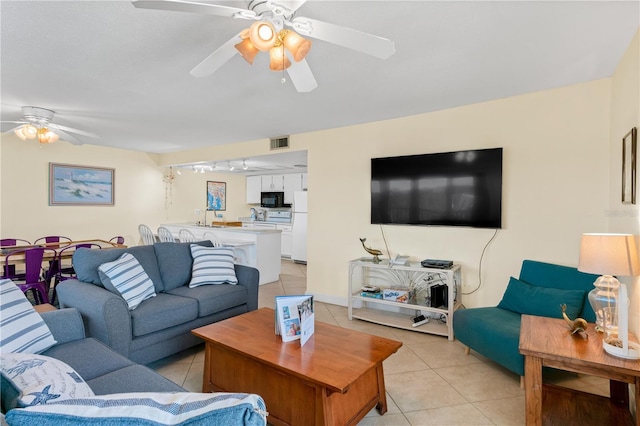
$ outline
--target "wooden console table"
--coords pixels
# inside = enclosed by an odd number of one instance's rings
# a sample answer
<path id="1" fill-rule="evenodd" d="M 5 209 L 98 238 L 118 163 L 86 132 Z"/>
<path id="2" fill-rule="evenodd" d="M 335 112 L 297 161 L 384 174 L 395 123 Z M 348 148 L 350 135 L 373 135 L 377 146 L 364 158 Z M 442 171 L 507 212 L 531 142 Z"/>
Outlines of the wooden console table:
<path id="1" fill-rule="evenodd" d="M 576 334 L 572 336 L 564 320 L 544 317 L 522 315 L 519 350 L 525 357 L 526 425 L 560 424 L 627 425 L 640 425 L 640 364 L 640 360 L 627 360 L 606 354 L 602 346 L 602 334 L 595 331 L 594 324 L 589 324 L 587 332 L 588 339 Z M 542 383 L 542 366 L 602 377 L 610 380 L 610 398 L 605 397 Z M 635 403 L 636 418 L 634 419 L 629 410 L 628 383 L 635 385 L 636 398 Z"/>

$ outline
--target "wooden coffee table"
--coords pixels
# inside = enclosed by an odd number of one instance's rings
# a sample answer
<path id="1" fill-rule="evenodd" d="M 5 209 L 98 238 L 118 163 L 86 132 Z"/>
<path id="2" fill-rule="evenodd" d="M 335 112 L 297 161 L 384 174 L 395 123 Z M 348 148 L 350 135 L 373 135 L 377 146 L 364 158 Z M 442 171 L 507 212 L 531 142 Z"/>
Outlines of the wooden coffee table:
<path id="1" fill-rule="evenodd" d="M 522 315 L 519 347 L 520 353 L 525 356 L 525 381 L 526 425 L 556 424 L 603 425 L 640 425 L 640 398 L 636 397 L 635 406 L 636 416 L 635 421 L 629 410 L 629 396 L 627 383 L 634 385 L 636 394 L 640 396 L 640 360 L 628 360 L 608 355 L 602 347 L 602 334 L 595 331 L 594 324 L 590 323 L 587 330 L 588 338 L 571 335 L 565 320 L 536 316 Z M 602 377 L 610 380 L 610 398 L 542 383 L 542 366 Z"/>
<path id="2" fill-rule="evenodd" d="M 258 394 L 264 398 L 269 413 L 268 422 L 274 425 L 354 425 L 374 407 L 383 415 L 387 410 L 382 362 L 402 346 L 400 342 L 316 321 L 314 334 L 302 348 L 299 341 L 284 343 L 274 330 L 274 310 L 267 307 L 193 330 L 193 334 L 206 341 L 203 392 L 241 392 Z"/>

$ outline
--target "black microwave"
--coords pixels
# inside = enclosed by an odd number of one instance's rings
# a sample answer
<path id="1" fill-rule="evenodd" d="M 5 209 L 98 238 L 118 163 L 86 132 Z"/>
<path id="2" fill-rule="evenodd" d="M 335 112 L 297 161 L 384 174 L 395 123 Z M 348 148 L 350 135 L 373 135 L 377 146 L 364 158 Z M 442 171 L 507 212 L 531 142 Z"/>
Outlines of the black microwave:
<path id="1" fill-rule="evenodd" d="M 261 207 L 268 208 L 277 208 L 284 207 L 284 192 L 261 192 Z"/>

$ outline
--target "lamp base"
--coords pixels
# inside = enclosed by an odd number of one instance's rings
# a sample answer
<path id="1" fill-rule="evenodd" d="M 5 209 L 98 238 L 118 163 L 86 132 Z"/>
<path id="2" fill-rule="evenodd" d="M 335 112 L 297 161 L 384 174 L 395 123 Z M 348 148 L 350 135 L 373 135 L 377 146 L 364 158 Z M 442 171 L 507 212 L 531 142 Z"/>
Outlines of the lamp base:
<path id="1" fill-rule="evenodd" d="M 622 358 L 629 359 L 640 359 L 640 344 L 633 342 L 628 342 L 628 349 L 626 352 L 622 347 L 622 341 L 617 339 L 612 339 L 611 342 L 615 344 L 607 343 L 607 340 L 603 340 L 603 347 L 605 351 L 611 355 Z"/>

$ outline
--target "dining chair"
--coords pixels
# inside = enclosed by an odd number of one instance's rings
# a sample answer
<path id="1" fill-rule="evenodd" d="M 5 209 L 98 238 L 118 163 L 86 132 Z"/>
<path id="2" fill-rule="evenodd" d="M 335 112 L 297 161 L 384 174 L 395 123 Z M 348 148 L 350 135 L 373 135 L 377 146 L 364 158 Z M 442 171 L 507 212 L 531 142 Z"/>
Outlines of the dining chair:
<path id="1" fill-rule="evenodd" d="M 53 260 L 56 255 L 56 250 L 49 248 L 36 247 L 32 248 L 15 250 L 5 256 L 5 267 L 11 264 L 24 263 L 25 267 L 25 275 L 24 279 L 14 279 L 15 284 L 26 294 L 30 291 L 33 293 L 33 297 L 35 304 L 49 303 L 47 283 L 43 278 L 42 271 L 42 263 L 45 255 Z"/>
<path id="2" fill-rule="evenodd" d="M 169 229 L 165 227 L 161 226 L 160 226 L 157 231 L 158 237 L 161 243 L 162 242 L 175 242 L 176 240 L 175 238 Z"/>
<path id="3" fill-rule="evenodd" d="M 156 242 L 155 237 L 152 230 L 147 225 L 141 224 L 140 224 L 138 229 L 143 243 L 145 245 L 152 245 Z"/>
<path id="4" fill-rule="evenodd" d="M 214 247 L 221 247 L 222 245 L 220 241 L 219 241 L 214 233 L 209 231 L 207 231 L 203 233 L 203 239 L 206 240 L 210 240 L 212 243 Z"/>
<path id="5" fill-rule="evenodd" d="M 125 240 L 123 236 L 115 236 L 109 240 L 109 242 L 122 245 L 122 243 L 123 245 Z"/>
<path id="6" fill-rule="evenodd" d="M 76 278 L 76 273 L 73 265 L 72 256 L 75 251 L 82 248 L 93 249 L 103 249 L 98 243 L 80 243 L 71 245 L 57 251 L 56 260 L 54 263 L 56 266 L 56 271 L 49 270 L 45 279 L 47 283 L 51 283 L 52 292 L 51 303 L 54 303 L 56 299 L 56 287 L 59 282 L 69 279 Z"/>
<path id="7" fill-rule="evenodd" d="M 67 237 L 61 236 L 47 236 L 36 239 L 32 245 L 47 244 L 49 245 L 47 247 L 55 248 L 59 247 L 59 244 L 57 245 L 54 243 L 72 242 L 72 239 Z"/>
<path id="8" fill-rule="evenodd" d="M 31 245 L 31 242 L 27 240 L 14 238 L 7 238 L 3 239 L 0 239 L 0 247 L 11 247 L 20 245 L 29 246 Z M 24 272 L 16 272 L 16 265 L 5 265 L 3 271 L 3 276 L 10 279 L 15 279 L 24 278 Z"/>
<path id="9" fill-rule="evenodd" d="M 179 241 L 182 242 L 193 242 L 197 241 L 195 236 L 190 230 L 186 229 L 181 229 L 179 232 Z"/>

